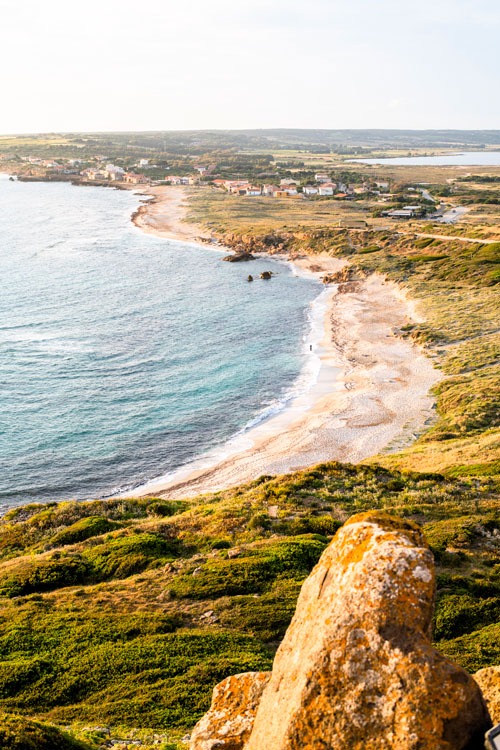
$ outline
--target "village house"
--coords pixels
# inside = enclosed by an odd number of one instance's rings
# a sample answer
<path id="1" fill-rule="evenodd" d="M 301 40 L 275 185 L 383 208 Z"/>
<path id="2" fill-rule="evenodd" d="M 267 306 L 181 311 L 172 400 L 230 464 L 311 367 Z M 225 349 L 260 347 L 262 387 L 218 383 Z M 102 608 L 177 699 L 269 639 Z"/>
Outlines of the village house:
<path id="1" fill-rule="evenodd" d="M 265 184 L 262 189 L 262 195 L 269 196 L 273 196 L 275 192 L 279 190 L 279 188 L 275 185 L 269 184 Z"/>
<path id="2" fill-rule="evenodd" d="M 138 163 L 138 166 L 143 168 L 148 166 L 149 164 L 149 159 L 141 158 Z"/>
<path id="3" fill-rule="evenodd" d="M 303 190 L 303 194 L 311 196 L 313 195 L 317 195 L 318 193 L 318 187 L 312 186 L 304 186 Z"/>
<path id="4" fill-rule="evenodd" d="M 330 182 L 330 176 L 326 174 L 321 174 L 319 173 L 314 175 L 314 178 L 317 183 L 326 183 Z"/>
<path id="5" fill-rule="evenodd" d="M 124 178 L 124 182 L 132 184 L 146 184 L 150 182 L 149 178 L 142 174 L 130 173 L 125 173 Z"/>
<path id="6" fill-rule="evenodd" d="M 419 205 L 413 206 L 409 205 L 402 208 L 383 212 L 382 215 L 397 219 L 407 219 L 422 216 L 425 210 Z"/>
<path id="7" fill-rule="evenodd" d="M 389 188 L 389 182 L 387 181 L 375 181 L 375 183 L 376 187 L 380 189 L 385 190 Z"/>
<path id="8" fill-rule="evenodd" d="M 105 170 L 106 178 L 112 181 L 122 181 L 125 174 L 125 170 L 120 167 L 116 166 L 112 164 L 106 164 Z"/>
<path id="9" fill-rule="evenodd" d="M 249 186 L 246 191 L 246 195 L 253 196 L 260 196 L 262 193 L 262 189 L 258 186 Z"/>
<path id="10" fill-rule="evenodd" d="M 280 188 L 273 193 L 273 197 L 280 198 L 286 198 L 296 196 L 298 193 L 295 187 L 291 186 Z"/>
<path id="11" fill-rule="evenodd" d="M 226 180 L 224 186 L 227 191 L 232 194 L 238 194 L 242 195 L 246 194 L 246 190 L 251 186 L 248 180 Z"/>
<path id="12" fill-rule="evenodd" d="M 337 186 L 335 183 L 326 182 L 321 184 L 318 189 L 318 194 L 321 196 L 333 196 L 336 190 Z"/>
<path id="13" fill-rule="evenodd" d="M 89 180 L 105 180 L 107 174 L 105 171 L 93 168 L 89 168 L 84 170 L 80 172 L 80 175 Z"/>
<path id="14" fill-rule="evenodd" d="M 195 184 L 190 182 L 191 178 L 184 176 L 179 176 L 169 175 L 165 177 L 165 182 L 172 185 L 184 185 Z"/>
<path id="15" fill-rule="evenodd" d="M 286 187 L 284 188 L 288 187 L 297 186 L 297 182 L 295 180 L 286 178 L 280 180 L 280 186 L 281 188 Z"/>

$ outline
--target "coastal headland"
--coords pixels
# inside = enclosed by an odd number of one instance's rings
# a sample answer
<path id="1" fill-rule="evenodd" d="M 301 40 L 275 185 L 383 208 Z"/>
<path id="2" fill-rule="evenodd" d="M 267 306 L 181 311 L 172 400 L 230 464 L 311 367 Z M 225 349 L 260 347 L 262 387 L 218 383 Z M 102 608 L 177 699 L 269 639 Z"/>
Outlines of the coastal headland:
<path id="1" fill-rule="evenodd" d="M 219 451 L 209 454 L 168 476 L 161 477 L 133 490 L 133 496 L 149 494 L 175 498 L 226 488 L 254 479 L 263 474 L 278 474 L 303 468 L 322 461 L 335 460 L 356 463 L 387 449 L 399 449 L 410 443 L 432 421 L 434 400 L 428 392 L 441 376 L 418 345 L 400 336 L 402 327 L 420 322 L 415 302 L 407 298 L 403 289 L 376 272 L 355 281 L 342 274 L 348 261 L 322 254 L 293 258 L 298 273 L 312 274 L 320 279 L 338 279 L 337 283 L 328 283 L 320 301 L 321 336 L 310 346 L 317 365 L 317 377 L 297 394 L 284 410 L 229 442 Z M 154 198 L 145 202 L 133 216 L 134 223 L 142 229 L 157 236 L 191 242 L 211 239 L 205 230 L 186 221 L 186 190 L 182 187 L 159 187 L 147 190 Z"/>

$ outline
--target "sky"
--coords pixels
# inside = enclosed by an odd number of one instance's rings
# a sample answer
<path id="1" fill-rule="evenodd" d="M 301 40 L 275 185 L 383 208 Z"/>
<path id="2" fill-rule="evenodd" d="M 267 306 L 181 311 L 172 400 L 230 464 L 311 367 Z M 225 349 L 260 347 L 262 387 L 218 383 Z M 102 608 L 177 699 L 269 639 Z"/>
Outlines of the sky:
<path id="1" fill-rule="evenodd" d="M 278 128 L 406 128 L 500 129 L 500 2 L 493 0 L 207 0 L 0 0 L 0 133 L 143 130 Z"/>

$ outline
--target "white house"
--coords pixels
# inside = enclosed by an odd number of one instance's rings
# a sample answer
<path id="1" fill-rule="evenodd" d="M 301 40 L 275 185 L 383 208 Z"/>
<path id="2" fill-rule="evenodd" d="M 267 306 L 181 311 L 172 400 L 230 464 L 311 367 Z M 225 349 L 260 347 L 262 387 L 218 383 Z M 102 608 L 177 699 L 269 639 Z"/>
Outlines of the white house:
<path id="1" fill-rule="evenodd" d="M 319 183 L 326 183 L 330 181 L 330 179 L 329 175 L 325 174 L 319 174 L 319 173 L 314 175 L 314 179 Z"/>
<path id="2" fill-rule="evenodd" d="M 269 184 L 265 184 L 262 190 L 262 194 L 268 196 L 273 196 L 274 194 L 278 189 L 279 188 L 275 185 Z"/>
<path id="3" fill-rule="evenodd" d="M 303 193 L 306 195 L 317 195 L 318 193 L 318 188 L 314 186 L 305 186 L 303 189 Z"/>
<path id="4" fill-rule="evenodd" d="M 319 195 L 322 196 L 333 196 L 337 187 L 335 183 L 324 183 L 319 186 L 318 191 Z"/>

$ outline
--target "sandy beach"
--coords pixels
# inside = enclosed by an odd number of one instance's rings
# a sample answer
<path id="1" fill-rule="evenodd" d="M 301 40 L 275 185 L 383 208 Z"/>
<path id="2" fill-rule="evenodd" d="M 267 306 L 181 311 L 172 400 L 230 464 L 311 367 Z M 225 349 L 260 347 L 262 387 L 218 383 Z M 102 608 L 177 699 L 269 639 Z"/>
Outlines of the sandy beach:
<path id="1" fill-rule="evenodd" d="M 222 489 L 252 480 L 263 474 L 277 474 L 300 469 L 323 461 L 334 460 L 357 463 L 384 450 L 395 450 L 411 443 L 433 418 L 433 399 L 428 392 L 441 376 L 420 348 L 398 335 L 402 325 L 419 320 L 417 303 L 407 298 L 404 290 L 376 273 L 363 280 L 327 285 L 317 303 L 316 315 L 320 315 L 320 331 L 311 342 L 316 368 L 314 382 L 295 397 L 283 411 L 173 474 L 161 477 L 129 493 L 137 496 L 148 494 L 176 498 Z M 184 222 L 184 192 L 182 188 L 153 188 L 154 202 L 144 204 L 134 222 L 140 227 L 159 236 L 192 242 L 203 235 L 197 228 Z M 341 270 L 347 261 L 325 255 L 313 255 L 293 261 L 301 273 L 310 273 L 319 277 Z"/>
<path id="2" fill-rule="evenodd" d="M 193 242 L 204 239 L 208 239 L 209 235 L 200 228 L 183 220 L 186 213 L 186 189 L 179 186 L 152 186 L 141 190 L 133 189 L 137 193 L 153 197 L 143 204 L 132 216 L 132 220 L 135 225 L 147 233 L 163 238 Z"/>

